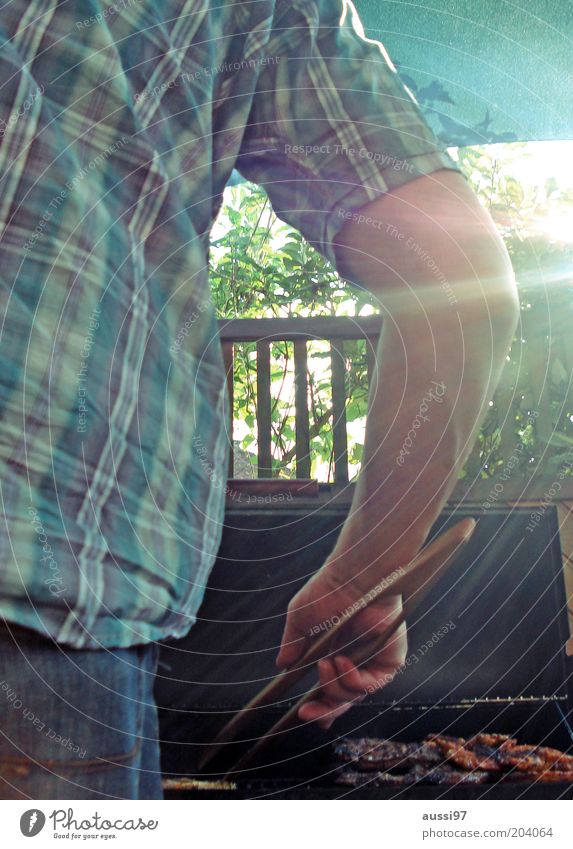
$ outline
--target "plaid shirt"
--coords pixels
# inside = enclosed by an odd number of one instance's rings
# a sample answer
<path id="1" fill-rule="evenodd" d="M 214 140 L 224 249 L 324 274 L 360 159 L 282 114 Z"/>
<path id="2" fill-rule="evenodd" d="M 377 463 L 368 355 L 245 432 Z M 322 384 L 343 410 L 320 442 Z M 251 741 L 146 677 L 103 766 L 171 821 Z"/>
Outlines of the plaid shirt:
<path id="1" fill-rule="evenodd" d="M 194 622 L 221 537 L 227 452 L 224 370 L 208 288 L 208 236 L 232 168 L 266 187 L 275 211 L 333 261 L 332 241 L 342 224 L 373 199 L 419 175 L 454 166 L 423 121 L 380 45 L 363 38 L 351 4 L 342 0 L 266 0 L 210 3 L 206 0 L 117 0 L 106 5 L 98 0 L 12 0 L 0 11 L 0 254 L 2 313 L 0 344 L 0 495 L 5 524 L 0 539 L 0 615 L 76 647 L 125 646 L 185 634 Z"/>

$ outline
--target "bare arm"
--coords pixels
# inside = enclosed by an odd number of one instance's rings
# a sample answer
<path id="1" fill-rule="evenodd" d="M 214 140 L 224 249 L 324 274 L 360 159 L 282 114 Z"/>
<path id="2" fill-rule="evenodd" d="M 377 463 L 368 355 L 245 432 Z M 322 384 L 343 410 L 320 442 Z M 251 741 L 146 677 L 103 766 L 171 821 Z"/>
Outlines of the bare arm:
<path id="1" fill-rule="evenodd" d="M 333 552 L 324 567 L 291 602 L 279 663 L 291 664 L 304 648 L 313 624 L 376 585 L 380 578 L 416 555 L 456 483 L 458 471 L 469 454 L 502 369 L 518 315 L 517 297 L 509 259 L 493 223 L 461 176 L 446 170 L 415 180 L 369 204 L 356 219 L 344 222 L 336 247 L 339 273 L 376 295 L 384 312 L 384 326 L 376 356 L 378 377 L 371 390 L 363 463 L 350 512 Z M 354 669 L 346 658 L 320 664 L 325 698 L 304 710 L 305 719 L 319 719 L 326 725 L 375 681 L 389 680 L 388 672 L 405 659 L 404 633 L 363 672 Z M 380 622 L 396 614 L 396 606 L 379 609 Z M 372 627 L 372 614 L 360 624 Z"/>
<path id="2" fill-rule="evenodd" d="M 371 397 L 363 465 L 351 511 L 337 548 L 341 555 L 349 545 L 364 564 L 366 552 L 377 552 L 366 569 L 345 567 L 343 558 L 338 565 L 341 574 L 368 586 L 393 563 L 406 561 L 417 553 L 455 484 L 459 469 L 467 457 L 501 373 L 517 317 L 517 298 L 509 259 L 493 223 L 462 178 L 454 172 L 444 171 L 415 181 L 370 205 L 367 213 L 384 224 L 381 228 L 350 222 L 342 228 L 337 251 L 340 272 L 377 295 L 386 317 L 377 353 L 379 379 Z"/>

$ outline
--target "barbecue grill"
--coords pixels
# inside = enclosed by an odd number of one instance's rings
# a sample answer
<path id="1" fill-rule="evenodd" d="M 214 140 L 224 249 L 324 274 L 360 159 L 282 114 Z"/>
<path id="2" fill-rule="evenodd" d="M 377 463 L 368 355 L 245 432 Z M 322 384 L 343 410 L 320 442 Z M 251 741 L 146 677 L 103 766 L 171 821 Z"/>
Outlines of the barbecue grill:
<path id="1" fill-rule="evenodd" d="M 232 786 L 189 786 L 189 780 L 214 781 L 269 728 L 310 685 L 304 680 L 278 704 L 258 710 L 247 738 L 231 744 L 203 775 L 197 769 L 198 758 L 223 724 L 277 673 L 274 664 L 288 600 L 330 552 L 347 509 L 343 507 L 301 504 L 288 510 L 240 509 L 229 511 L 222 546 L 201 608 L 201 619 L 186 638 L 162 647 L 157 688 L 163 770 L 170 781 L 167 798 L 419 798 L 573 798 L 573 784 L 516 781 L 483 785 L 384 787 L 364 786 L 356 789 L 338 786 L 331 752 L 333 742 L 342 737 L 381 737 L 408 742 L 422 739 L 431 732 L 467 737 L 482 731 L 510 734 L 523 742 L 571 751 L 573 745 L 572 714 L 572 660 L 564 653 L 568 632 L 556 510 L 548 506 L 532 528 L 530 509 L 480 511 L 469 508 L 445 511 L 432 532 L 432 537 L 465 516 L 478 518 L 477 530 L 453 566 L 424 603 L 418 620 L 410 623 L 407 666 L 387 688 L 369 696 L 325 732 L 310 723 L 277 736 L 262 760 L 234 777 Z"/>

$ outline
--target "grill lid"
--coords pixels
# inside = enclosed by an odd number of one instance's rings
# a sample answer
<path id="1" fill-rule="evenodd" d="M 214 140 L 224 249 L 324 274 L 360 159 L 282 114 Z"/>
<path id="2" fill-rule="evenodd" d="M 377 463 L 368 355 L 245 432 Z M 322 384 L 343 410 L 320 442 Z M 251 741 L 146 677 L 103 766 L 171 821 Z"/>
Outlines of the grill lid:
<path id="1" fill-rule="evenodd" d="M 372 703 L 421 704 L 456 704 L 464 700 L 527 699 L 559 699 L 567 711 L 567 688 L 571 686 L 571 662 L 563 651 L 568 633 L 556 510 L 549 506 L 533 524 L 529 509 L 494 510 L 485 514 L 467 509 L 444 513 L 433 530 L 433 535 L 468 514 L 480 520 L 473 537 L 427 601 L 420 621 L 409 623 L 409 650 L 406 668 L 386 689 L 368 698 Z M 282 631 L 287 601 L 331 551 L 346 509 L 320 508 L 311 515 L 304 507 L 284 513 L 258 509 L 229 511 L 219 557 L 208 586 L 198 622 L 186 638 L 163 650 L 160 669 L 166 677 L 158 683 L 158 702 L 171 707 L 193 711 L 234 710 L 244 705 L 275 673 L 274 660 Z M 308 682 L 301 682 L 300 691 L 306 690 Z"/>

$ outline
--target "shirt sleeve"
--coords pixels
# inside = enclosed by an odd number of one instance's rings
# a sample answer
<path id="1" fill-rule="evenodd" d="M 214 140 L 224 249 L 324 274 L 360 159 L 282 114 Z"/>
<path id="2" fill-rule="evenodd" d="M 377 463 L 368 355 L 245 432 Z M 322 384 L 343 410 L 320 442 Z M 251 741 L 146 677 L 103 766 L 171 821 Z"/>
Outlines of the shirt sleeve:
<path id="1" fill-rule="evenodd" d="M 243 176 L 265 187 L 276 214 L 301 232 L 325 257 L 335 264 L 333 242 L 344 221 L 366 204 L 417 177 L 442 169 L 459 170 L 424 120 L 412 94 L 405 88 L 382 44 L 364 37 L 360 21 L 351 4 L 341 0 L 277 0 L 273 25 L 236 166 Z"/>

